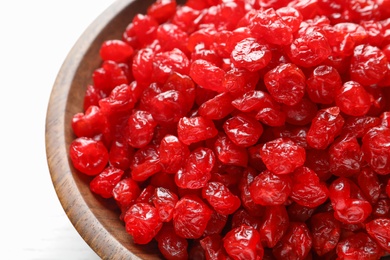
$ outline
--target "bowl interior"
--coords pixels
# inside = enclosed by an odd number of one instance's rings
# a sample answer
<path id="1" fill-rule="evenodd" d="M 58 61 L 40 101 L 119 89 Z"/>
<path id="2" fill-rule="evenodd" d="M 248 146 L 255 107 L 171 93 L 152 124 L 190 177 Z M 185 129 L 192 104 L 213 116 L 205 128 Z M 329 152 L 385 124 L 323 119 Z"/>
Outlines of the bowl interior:
<path id="1" fill-rule="evenodd" d="M 101 65 L 99 54 L 99 49 L 103 41 L 110 39 L 120 39 L 126 27 L 137 13 L 146 13 L 147 8 L 154 0 L 118 0 L 96 19 L 83 34 L 70 52 L 61 69 L 54 84 L 47 111 L 46 126 L 46 149 L 49 168 L 54 186 L 60 201 L 65 211 L 72 223 L 83 238 L 101 258 L 152 259 L 157 259 L 161 258 L 156 245 L 152 243 L 144 246 L 135 245 L 125 230 L 124 224 L 119 218 L 119 212 L 113 201 L 104 200 L 92 194 L 89 188 L 89 182 L 91 178 L 77 172 L 73 167 L 68 156 L 69 146 L 75 137 L 71 129 L 70 123 L 74 114 L 82 111 L 85 91 L 88 85 L 92 83 L 92 72 Z"/>

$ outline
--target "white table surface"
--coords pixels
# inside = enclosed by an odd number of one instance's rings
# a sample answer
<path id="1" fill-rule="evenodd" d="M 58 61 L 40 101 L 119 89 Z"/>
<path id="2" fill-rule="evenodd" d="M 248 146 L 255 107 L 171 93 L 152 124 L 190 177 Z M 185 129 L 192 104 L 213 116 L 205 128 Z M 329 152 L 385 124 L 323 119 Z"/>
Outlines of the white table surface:
<path id="1" fill-rule="evenodd" d="M 46 161 L 45 144 L 45 122 L 46 110 L 52 86 L 63 61 L 73 45 L 89 24 L 115 0 L 70 0 L 64 1 L 20 0 L 18 1 L 0 1 L 0 121 L 0 168 L 0 259 L 100 259 L 80 236 L 69 221 L 63 210 L 52 185 Z"/>

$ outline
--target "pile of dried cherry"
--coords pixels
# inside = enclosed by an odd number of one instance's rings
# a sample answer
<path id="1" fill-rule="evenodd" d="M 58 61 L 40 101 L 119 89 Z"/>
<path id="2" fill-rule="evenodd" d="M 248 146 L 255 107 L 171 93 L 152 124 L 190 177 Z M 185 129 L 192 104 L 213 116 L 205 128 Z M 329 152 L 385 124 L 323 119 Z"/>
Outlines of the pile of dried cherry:
<path id="1" fill-rule="evenodd" d="M 145 244 L 155 240 L 162 255 L 168 259 L 378 259 L 390 253 L 390 0 L 189 0 L 182 6 L 171 0 L 159 0 L 150 6 L 145 14 L 137 14 L 130 22 L 121 39 L 107 39 L 100 48 L 101 66 L 92 73 L 92 85 L 87 86 L 84 102 L 84 111 L 73 116 L 72 128 L 76 137 L 70 146 L 70 157 L 76 170 L 91 176 L 90 188 L 92 192 L 116 202 L 127 230 L 136 244 Z"/>

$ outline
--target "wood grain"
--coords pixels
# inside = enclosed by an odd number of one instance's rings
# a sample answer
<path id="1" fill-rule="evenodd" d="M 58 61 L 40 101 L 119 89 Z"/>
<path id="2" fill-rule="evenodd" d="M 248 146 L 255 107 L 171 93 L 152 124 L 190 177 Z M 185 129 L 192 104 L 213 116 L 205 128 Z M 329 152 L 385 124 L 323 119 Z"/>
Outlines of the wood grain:
<path id="1" fill-rule="evenodd" d="M 87 85 L 91 83 L 91 77 L 93 70 L 100 66 L 101 61 L 98 52 L 103 41 L 110 39 L 120 39 L 123 32 L 136 13 L 145 13 L 147 8 L 153 1 L 149 0 L 118 0 L 94 21 L 76 43 L 67 57 L 57 77 L 53 87 L 46 115 L 46 151 L 48 164 L 54 187 L 61 203 L 69 219 L 83 238 L 96 253 L 103 259 L 162 259 L 155 244 L 143 246 L 135 245 L 130 236 L 126 233 L 123 222 L 119 218 L 119 212 L 109 203 L 93 195 L 89 189 L 88 183 L 90 179 L 77 172 L 71 164 L 68 155 L 68 149 L 71 142 L 75 137 L 72 133 L 70 125 L 71 119 L 74 114 L 82 111 L 83 99 Z"/>

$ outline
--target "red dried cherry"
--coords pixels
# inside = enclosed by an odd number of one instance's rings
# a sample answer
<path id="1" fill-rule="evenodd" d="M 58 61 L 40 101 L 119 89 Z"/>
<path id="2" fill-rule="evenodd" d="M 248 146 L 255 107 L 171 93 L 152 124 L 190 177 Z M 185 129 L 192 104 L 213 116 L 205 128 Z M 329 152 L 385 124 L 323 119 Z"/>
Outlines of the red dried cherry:
<path id="1" fill-rule="evenodd" d="M 377 203 L 379 198 L 381 194 L 381 184 L 376 173 L 368 167 L 366 167 L 362 169 L 357 177 L 357 183 L 359 186 L 364 195 L 370 202 L 373 205 Z"/>
<path id="2" fill-rule="evenodd" d="M 329 155 L 329 162 L 330 170 L 334 175 L 339 176 L 349 177 L 359 173 L 361 168 L 362 162 L 362 154 L 359 143 L 355 137 L 347 135 L 338 139 L 330 146 L 328 151 Z"/>
<path id="3" fill-rule="evenodd" d="M 313 248 L 318 255 L 322 256 L 331 251 L 336 247 L 339 241 L 341 233 L 341 225 L 339 221 L 335 219 L 332 212 L 326 212 L 322 213 L 318 213 L 311 217 L 310 222 L 310 229 L 312 234 L 313 242 Z"/>
<path id="4" fill-rule="evenodd" d="M 337 135 L 340 134 L 344 121 L 343 117 L 340 114 L 340 110 L 337 106 L 324 109 L 320 110 L 314 118 L 307 134 L 307 141 L 310 146 L 316 149 L 324 149 L 328 147 L 334 140 Z"/>
<path id="5" fill-rule="evenodd" d="M 215 162 L 215 156 L 212 150 L 206 148 L 200 147 L 191 152 L 189 156 L 181 169 L 176 173 L 175 178 L 175 182 L 178 187 L 190 189 L 197 189 L 205 187 L 211 177 L 211 171 L 214 166 Z"/>
<path id="6" fill-rule="evenodd" d="M 241 203 L 239 198 L 233 194 L 231 192 L 226 186 L 219 182 L 209 182 L 202 190 L 202 195 L 209 203 L 214 209 L 218 214 L 228 215 L 232 214 L 240 207 Z"/>
<path id="7" fill-rule="evenodd" d="M 172 225 L 168 224 L 164 224 L 160 231 L 158 233 L 155 238 L 156 238 L 158 244 L 158 248 L 164 257 L 168 260 L 184 260 L 188 259 L 188 253 L 187 251 L 188 247 L 188 243 L 186 239 L 179 236 L 175 233 Z"/>
<path id="8" fill-rule="evenodd" d="M 336 104 L 340 109 L 344 113 L 351 116 L 364 116 L 369 110 L 371 106 L 371 98 L 367 91 L 358 83 L 353 81 L 345 82 L 343 86 L 335 92 L 336 94 L 335 100 Z"/>
<path id="9" fill-rule="evenodd" d="M 364 116 L 360 117 L 349 117 L 345 120 L 345 124 L 343 125 L 342 134 L 346 134 L 350 135 L 355 136 L 359 138 L 363 137 L 370 129 L 380 124 L 380 119 L 376 117 Z"/>
<path id="10" fill-rule="evenodd" d="M 239 110 L 243 112 L 247 112 L 256 111 L 256 112 L 262 109 L 279 108 L 278 105 L 273 99 L 267 92 L 265 92 L 257 90 L 253 90 L 245 93 L 240 96 L 239 96 L 234 100 L 232 101 L 232 105 Z"/>
<path id="11" fill-rule="evenodd" d="M 73 116 L 72 121 L 72 129 L 77 137 L 93 137 L 96 135 L 103 133 L 107 126 L 107 119 L 98 106 L 93 105 L 89 106 L 85 113 L 78 113 Z"/>
<path id="12" fill-rule="evenodd" d="M 224 77 L 225 73 L 222 69 L 216 66 L 205 60 L 200 59 L 195 61 L 191 65 L 189 75 L 197 84 L 206 89 L 212 90 L 220 93 L 226 91 L 223 87 L 222 81 Z"/>
<path id="13" fill-rule="evenodd" d="M 159 148 L 160 158 L 160 162 L 163 166 L 165 172 L 171 173 L 175 173 L 180 169 L 182 165 L 190 154 L 188 147 L 181 142 L 179 140 L 176 136 L 170 135 L 166 135 L 161 141 Z"/>
<path id="14" fill-rule="evenodd" d="M 109 198 L 113 197 L 113 190 L 114 188 L 121 179 L 123 174 L 124 174 L 124 171 L 111 166 L 109 166 L 106 168 L 90 182 L 90 187 L 91 191 L 99 195 L 104 198 Z"/>
<path id="15" fill-rule="evenodd" d="M 337 256 L 342 259 L 367 259 L 371 260 L 378 259 L 382 256 L 382 250 L 375 241 L 366 234 L 362 232 L 358 232 L 360 233 L 353 234 L 342 240 L 338 244 L 336 248 Z"/>
<path id="16" fill-rule="evenodd" d="M 335 218 L 343 223 L 350 224 L 357 224 L 362 223 L 368 218 L 372 211 L 372 208 L 369 202 L 363 197 L 361 192 L 357 185 L 350 180 L 344 177 L 340 177 L 333 182 L 329 187 L 329 197 L 332 203 Z"/>
<path id="17" fill-rule="evenodd" d="M 126 84 L 122 84 L 117 86 L 113 89 L 108 97 L 104 98 L 99 101 L 99 105 L 103 113 L 108 116 L 112 116 L 114 114 L 128 113 L 133 109 L 137 101 L 137 98 L 131 86 Z"/>
<path id="18" fill-rule="evenodd" d="M 119 141 L 113 141 L 111 144 L 109 152 L 109 161 L 110 165 L 120 169 L 125 170 L 129 169 L 130 164 L 134 154 L 134 149 L 130 146 L 125 141 L 121 141 L 117 140 Z"/>
<path id="19" fill-rule="evenodd" d="M 137 181 L 144 181 L 156 173 L 160 171 L 162 167 L 159 162 L 159 156 L 157 146 L 149 145 L 142 148 L 137 150 L 137 151 L 134 155 L 131 165 L 130 164 L 132 178 Z"/>
<path id="20" fill-rule="evenodd" d="M 378 19 L 380 15 L 378 8 L 379 8 L 377 3 L 375 2 L 377 1 L 370 0 L 366 1 L 360 0 L 352 0 L 346 4 L 345 9 L 345 10 L 350 18 L 350 20 L 355 21 L 365 20 Z"/>
<path id="21" fill-rule="evenodd" d="M 231 59 L 233 64 L 238 68 L 243 68 L 253 72 L 253 71 L 257 71 L 265 67 L 270 61 L 272 56 L 271 52 L 269 48 L 266 44 L 259 43 L 256 39 L 252 38 L 247 38 L 237 43 L 234 49 L 231 53 Z"/>
<path id="22" fill-rule="evenodd" d="M 319 65 L 326 60 L 331 53 L 331 49 L 327 39 L 323 34 L 317 31 L 312 31 L 304 34 L 299 37 L 295 38 L 289 48 L 287 48 L 287 52 L 288 56 L 292 62 L 300 66 L 305 67 L 311 67 Z"/>
<path id="23" fill-rule="evenodd" d="M 107 96 L 104 91 L 101 90 L 97 88 L 93 85 L 88 85 L 85 94 L 83 104 L 83 108 L 85 112 L 90 106 L 98 106 L 99 104 L 99 100 L 106 97 Z"/>
<path id="24" fill-rule="evenodd" d="M 363 136 L 362 143 L 362 150 L 365 161 L 370 165 L 373 170 L 379 174 L 390 174 L 390 149 L 388 148 L 390 144 L 390 128 L 380 127 L 375 127 L 370 130 Z"/>
<path id="25" fill-rule="evenodd" d="M 286 233 L 277 244 L 273 248 L 272 252 L 276 259 L 305 259 L 309 253 L 312 246 L 312 238 L 309 230 L 306 225 L 307 224 L 296 222 L 292 222 L 289 227 Z"/>
<path id="26" fill-rule="evenodd" d="M 255 13 L 250 22 L 250 29 L 253 35 L 260 39 L 263 39 L 272 44 L 283 45 L 287 45 L 291 43 L 293 39 L 292 30 L 275 11 L 272 7 L 263 11 L 261 10 Z"/>
<path id="27" fill-rule="evenodd" d="M 211 182 L 219 182 L 230 188 L 234 188 L 234 194 L 236 194 L 237 190 L 237 185 L 241 178 L 244 170 L 242 167 L 233 165 L 225 165 L 221 163 L 221 162 L 217 160 L 215 166 L 212 171 L 212 175 Z"/>
<path id="28" fill-rule="evenodd" d="M 241 203 L 244 209 L 250 214 L 254 216 L 262 216 L 264 212 L 264 207 L 260 205 L 255 203 L 252 198 L 249 187 L 250 187 L 250 185 L 253 181 L 257 174 L 257 172 L 253 169 L 248 167 L 242 174 L 241 179 L 240 178 L 238 189 L 239 187 Z"/>
<path id="29" fill-rule="evenodd" d="M 169 77 L 168 77 L 161 90 L 163 91 L 174 90 L 178 91 L 184 98 L 186 102 L 182 110 L 186 112 L 190 111 L 193 106 L 195 99 L 195 85 L 193 81 L 189 76 L 181 74 L 177 72 L 172 72 Z"/>
<path id="30" fill-rule="evenodd" d="M 207 236 L 200 240 L 201 247 L 204 249 L 204 254 L 203 252 L 202 256 L 190 258 L 193 259 L 201 259 L 205 258 L 206 260 L 217 259 L 227 259 L 228 257 L 226 252 L 223 246 L 223 242 L 221 236 L 218 234 L 215 234 Z"/>
<path id="31" fill-rule="evenodd" d="M 100 49 L 100 55 L 103 61 L 111 60 L 119 63 L 123 62 L 127 62 L 132 56 L 133 52 L 134 51 L 132 47 L 125 42 L 120 40 L 110 40 L 103 42 L 103 43 Z"/>
<path id="32" fill-rule="evenodd" d="M 289 139 L 285 138 L 279 138 L 272 141 L 265 143 L 260 151 L 261 157 L 268 170 L 276 174 L 287 174 L 293 172 L 297 168 L 303 165 L 305 161 L 306 155 L 305 149 L 296 144 Z"/>
<path id="33" fill-rule="evenodd" d="M 378 83 L 387 73 L 387 65 L 388 61 L 386 56 L 379 48 L 368 45 L 359 45 L 354 49 L 354 53 L 351 60 L 351 65 L 350 69 L 351 79 L 358 82 L 363 85 L 366 86 Z"/>
<path id="34" fill-rule="evenodd" d="M 255 91 L 249 91 L 240 96 L 236 99 L 232 101 L 232 105 L 242 112 L 255 112 L 257 113 L 255 117 L 256 119 L 265 124 L 271 126 L 280 126 L 284 125 L 286 118 L 285 113 L 281 109 L 280 105 L 266 92 L 254 90 Z"/>
<path id="35" fill-rule="evenodd" d="M 187 0 L 187 5 L 183 6 L 178 6 L 174 15 L 172 19 L 172 23 L 176 25 L 182 30 L 188 33 L 193 33 L 197 27 L 197 23 L 199 23 L 199 20 L 195 19 L 199 16 L 200 12 L 200 11 L 188 6 L 188 2 Z"/>
<path id="36" fill-rule="evenodd" d="M 332 175 L 330 171 L 329 158 L 328 150 L 323 150 L 311 149 L 306 151 L 306 157 L 305 166 L 313 170 L 317 174 L 321 181 L 325 181 L 329 179 Z"/>
<path id="37" fill-rule="evenodd" d="M 153 82 L 153 78 L 149 75 L 152 75 L 153 69 L 153 61 L 155 53 L 154 52 L 151 48 L 145 48 L 137 51 L 137 52 L 134 56 L 132 65 L 132 69 L 133 75 L 136 80 L 138 84 L 140 84 L 144 86 L 148 86 Z"/>
<path id="38" fill-rule="evenodd" d="M 310 76 L 306 81 L 307 87 L 306 86 L 307 93 L 309 97 L 313 102 L 318 103 L 325 104 L 329 104 L 333 103 L 334 99 L 335 99 L 336 91 L 341 88 L 342 84 L 341 78 L 337 70 L 330 66 L 324 65 L 320 65 L 314 69 Z"/>
<path id="39" fill-rule="evenodd" d="M 263 131 L 263 127 L 258 121 L 251 117 L 244 114 L 241 114 L 234 116 L 225 121 L 223 127 L 227 135 L 236 145 L 244 147 L 248 147 L 253 145 L 257 142 L 261 135 Z"/>
<path id="40" fill-rule="evenodd" d="M 390 249 L 390 219 L 388 218 L 379 218 L 371 221 L 366 224 L 366 228 L 367 232 L 384 250 L 389 251 Z"/>
<path id="41" fill-rule="evenodd" d="M 357 24 L 349 22 L 341 22 L 336 24 L 333 27 L 329 26 L 322 27 L 326 35 L 327 35 L 328 41 L 332 48 L 334 55 L 343 57 L 352 55 L 354 50 L 355 46 L 363 42 L 367 36 L 367 33 L 363 27 Z"/>
<path id="42" fill-rule="evenodd" d="M 143 189 L 138 197 L 135 202 L 136 203 L 146 203 L 150 205 L 154 206 L 152 201 L 153 199 L 155 188 L 156 187 L 152 185 L 148 185 Z"/>
<path id="43" fill-rule="evenodd" d="M 229 256 L 235 259 L 241 260 L 250 259 L 261 259 L 263 255 L 263 249 L 260 243 L 260 236 L 257 230 L 250 226 L 245 225 L 241 225 L 241 226 L 233 229 L 227 233 L 223 239 L 223 244 L 225 249 Z"/>
<path id="44" fill-rule="evenodd" d="M 176 234 L 184 238 L 191 239 L 195 239 L 201 237 L 203 233 L 207 226 L 207 224 L 211 217 L 212 211 L 208 207 L 202 200 L 197 197 L 193 196 L 184 196 L 177 202 L 173 212 L 173 223 Z"/>
<path id="45" fill-rule="evenodd" d="M 128 144 L 135 148 L 143 148 L 149 144 L 153 137 L 154 131 L 156 124 L 151 114 L 146 111 L 138 110 L 131 115 L 128 120 L 128 133 L 127 138 Z"/>
<path id="46" fill-rule="evenodd" d="M 136 203 L 129 208 L 126 212 L 124 218 L 126 225 L 126 231 L 133 236 L 134 243 L 139 244 L 146 244 L 150 242 L 160 230 L 162 226 L 162 222 L 159 218 L 157 210 L 152 206 L 148 204 L 144 203 Z"/>
<path id="47" fill-rule="evenodd" d="M 232 103 L 233 98 L 229 93 L 225 92 L 224 92 L 205 102 L 199 107 L 198 112 L 201 116 L 209 119 L 216 120 L 222 119 L 230 114 L 234 109 L 234 108 L 231 103 Z"/>
<path id="48" fill-rule="evenodd" d="M 218 33 L 217 34 L 217 39 L 221 39 L 221 44 L 217 46 L 224 49 L 223 50 L 219 49 L 218 48 L 219 52 L 223 52 L 220 55 L 224 57 L 225 52 L 227 53 L 226 57 L 229 57 L 231 53 L 235 48 L 236 45 L 243 40 L 248 38 L 252 38 L 251 35 L 252 35 L 248 27 L 237 27 L 235 30 L 231 31 L 222 31 Z"/>
<path id="49" fill-rule="evenodd" d="M 222 84 L 226 91 L 230 93 L 234 97 L 244 94 L 251 91 L 255 89 L 260 77 L 259 72 L 251 72 L 245 69 L 241 69 L 239 68 L 233 67 L 225 73 Z"/>
<path id="50" fill-rule="evenodd" d="M 281 17 L 285 24 L 289 26 L 294 34 L 298 29 L 303 19 L 302 14 L 296 9 L 295 8 L 286 6 L 287 7 L 282 7 L 276 10 L 276 13 Z"/>
<path id="51" fill-rule="evenodd" d="M 271 95 L 277 102 L 285 104 L 290 106 L 295 105 L 303 98 L 305 90 L 305 82 L 306 78 L 301 69 L 294 64 L 290 63 L 282 64 L 267 72 L 264 78 L 264 82 L 268 90 Z"/>
<path id="52" fill-rule="evenodd" d="M 295 222 L 305 222 L 310 219 L 317 208 L 317 207 L 314 208 L 301 205 L 297 203 L 293 202 L 294 203 L 289 204 L 287 208 L 287 211 L 290 221 Z"/>
<path id="53" fill-rule="evenodd" d="M 306 167 L 300 167 L 294 171 L 291 177 L 293 183 L 291 193 L 291 199 L 300 205 L 313 208 L 318 206 L 322 204 L 327 200 L 328 196 L 328 190 L 326 184 L 320 181 L 318 177 L 315 172 L 310 169 Z"/>
<path id="54" fill-rule="evenodd" d="M 161 125 L 168 125 L 173 123 L 177 123 L 180 119 L 188 113 L 188 105 L 187 100 L 182 92 L 175 90 L 170 90 L 158 94 L 151 98 L 150 102 L 148 105 L 148 109 L 153 116 L 157 123 Z"/>
<path id="55" fill-rule="evenodd" d="M 204 232 L 204 236 L 207 236 L 216 234 L 220 234 L 225 227 L 226 224 L 228 220 L 228 215 L 224 215 L 216 212 L 214 210 Z"/>
<path id="56" fill-rule="evenodd" d="M 125 73 L 119 65 L 119 64 L 111 60 L 108 60 L 103 62 L 102 66 L 94 71 L 92 76 L 94 85 L 97 89 L 103 91 L 107 96 L 116 86 L 129 83 Z"/>
<path id="57" fill-rule="evenodd" d="M 190 63 L 187 57 L 183 51 L 177 48 L 173 48 L 172 50 L 157 53 L 154 55 L 152 65 L 153 65 L 153 69 L 152 73 L 154 81 L 158 83 L 164 84 L 172 73 L 175 72 L 184 75 L 188 75 Z"/>
<path id="58" fill-rule="evenodd" d="M 291 178 L 287 175 L 276 175 L 269 171 L 264 171 L 255 177 L 252 183 L 250 184 L 249 189 L 252 198 L 255 203 L 266 206 L 275 205 L 281 205 L 286 202 L 287 198 L 290 196 L 292 187 L 292 182 Z"/>
<path id="59" fill-rule="evenodd" d="M 302 147 L 306 149 L 306 152 L 310 151 L 306 138 L 309 128 L 305 126 L 298 126 L 286 125 L 286 126 L 273 129 L 273 133 L 275 138 L 284 138 L 292 140 L 293 142 Z"/>
<path id="60" fill-rule="evenodd" d="M 115 186 L 112 191 L 113 197 L 120 207 L 121 209 L 126 211 L 135 201 L 139 196 L 141 193 L 141 191 L 138 185 L 135 181 L 130 178 L 126 178 L 121 180 L 115 185 Z"/>
<path id="61" fill-rule="evenodd" d="M 85 137 L 81 137 L 74 140 L 71 144 L 69 149 L 70 157 L 74 167 L 81 172 L 88 175 L 96 175 L 103 171 L 106 166 L 108 162 L 108 152 L 106 148 L 102 142 L 93 140 L 93 139 Z"/>
<path id="62" fill-rule="evenodd" d="M 158 26 L 158 24 L 156 20 L 152 17 L 148 15 L 136 14 L 138 15 L 135 15 L 132 21 L 133 26 L 132 30 L 141 46 L 144 46 L 151 43 L 156 37 L 156 33 Z"/>
<path id="63" fill-rule="evenodd" d="M 173 216 L 173 211 L 177 202 L 178 202 L 178 198 L 177 195 L 172 192 L 168 189 L 161 187 L 157 187 L 154 192 L 154 194 L 152 198 L 153 204 L 157 210 L 158 214 L 159 217 L 162 222 L 170 222 Z"/>
<path id="64" fill-rule="evenodd" d="M 178 125 L 178 137 L 180 141 L 187 145 L 201 141 L 203 141 L 216 136 L 218 132 L 212 120 L 200 116 L 198 117 L 193 117 L 189 118 L 187 117 L 183 117 L 179 120 Z"/>
<path id="65" fill-rule="evenodd" d="M 286 233 L 289 226 L 289 217 L 286 210 L 285 206 L 281 205 L 276 206 L 267 206 L 265 212 L 263 219 L 263 222 L 259 228 L 259 231 L 262 242 L 266 244 L 268 248 L 273 248 L 279 241 L 284 235 Z"/>
<path id="66" fill-rule="evenodd" d="M 160 23 L 162 23 L 166 21 L 172 17 L 175 13 L 176 9 L 176 1 L 174 0 L 158 0 L 149 6 L 147 10 L 147 14 L 152 17 L 157 21 Z"/>
<path id="67" fill-rule="evenodd" d="M 253 216 L 244 209 L 239 209 L 233 214 L 232 223 L 232 228 L 235 228 L 240 226 L 244 224 L 250 226 L 254 227 L 257 231 L 260 226 L 262 222 L 261 218 Z"/>

